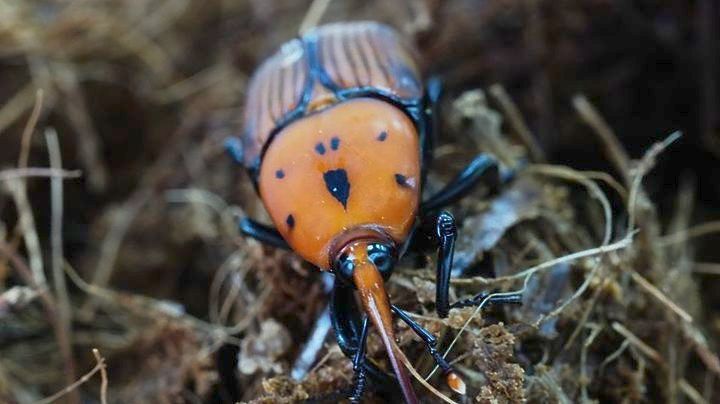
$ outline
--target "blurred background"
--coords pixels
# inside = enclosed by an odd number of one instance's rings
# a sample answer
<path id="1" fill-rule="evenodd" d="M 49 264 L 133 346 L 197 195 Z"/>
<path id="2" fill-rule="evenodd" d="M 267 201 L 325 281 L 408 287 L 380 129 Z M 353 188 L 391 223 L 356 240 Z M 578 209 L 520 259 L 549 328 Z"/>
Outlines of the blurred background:
<path id="1" fill-rule="evenodd" d="M 330 338 L 320 356 L 325 359 L 303 384 L 283 379 L 326 301 L 317 272 L 292 255 L 240 238 L 234 222 L 243 215 L 268 220 L 245 173 L 225 156 L 223 140 L 240 132 L 246 85 L 254 68 L 284 42 L 298 35 L 311 1 L 139 0 L 68 1 L 4 0 L 0 10 L 0 402 L 34 402 L 63 389 L 96 367 L 91 378 L 59 398 L 60 402 L 204 402 L 294 402 L 336 394 L 349 386 L 352 371 Z M 488 102 L 475 107 L 499 117 L 507 146 L 534 162 L 609 174 L 622 190 L 610 198 L 616 239 L 623 237 L 628 218 L 627 193 L 638 173 L 636 162 L 656 143 L 679 129 L 684 135 L 650 162 L 641 192 L 640 237 L 630 253 L 607 259 L 599 274 L 585 264 L 550 273 L 567 287 L 544 308 L 526 303 L 526 312 L 498 311 L 463 342 L 469 353 L 483 340 L 496 351 L 464 364 L 472 393 L 468 399 L 483 402 L 582 402 L 717 402 L 720 364 L 715 353 L 720 329 L 720 263 L 716 231 L 720 230 L 720 64 L 720 6 L 716 1 L 526 0 L 429 0 L 377 1 L 333 0 L 318 21 L 377 20 L 394 26 L 418 47 L 423 72 L 444 81 L 443 132 L 431 188 L 461 168 L 469 155 L 488 147 L 467 132 L 479 132 L 476 114 L 462 110 L 469 91 Z M 490 277 L 517 272 L 533 263 L 599 244 L 602 237 L 594 233 L 603 217 L 583 188 L 537 174 L 526 187 L 543 194 L 540 210 L 566 224 L 544 234 L 536 217 L 512 231 L 484 257 L 470 238 L 460 253 L 473 256 L 475 274 Z M 403 298 L 429 281 L 408 269 L 399 276 L 394 293 L 418 312 L 432 316 L 431 303 Z M 558 316 L 551 332 L 534 322 L 576 291 L 587 277 L 591 290 Z M 544 254 L 521 256 L 524 234 L 535 234 L 549 245 Z M 489 207 L 478 198 L 458 208 L 459 217 L 479 218 Z M 423 356 L 422 347 L 405 333 L 409 358 Z M 499 387 L 488 372 L 503 374 L 516 385 Z M 102 393 L 100 370 L 107 363 L 108 392 Z M 519 135 L 518 122 L 524 122 L 534 143 Z M 518 114 L 513 118 L 503 100 L 515 102 Z M 601 179 L 603 191 L 612 196 L 615 186 Z M 489 366 L 489 357 L 514 367 Z M 436 331 L 454 325 L 429 321 Z M 432 264 L 420 262 L 421 271 L 431 272 Z M 423 390 L 428 403 L 440 400 Z M 505 270 L 498 257 L 510 257 Z M 370 392 L 367 400 L 384 401 Z"/>

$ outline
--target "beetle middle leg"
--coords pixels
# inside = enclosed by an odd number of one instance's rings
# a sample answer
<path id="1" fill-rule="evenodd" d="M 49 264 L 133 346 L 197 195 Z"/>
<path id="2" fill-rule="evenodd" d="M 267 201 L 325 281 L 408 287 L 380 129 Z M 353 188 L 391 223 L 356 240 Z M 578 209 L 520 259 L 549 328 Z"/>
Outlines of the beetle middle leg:
<path id="1" fill-rule="evenodd" d="M 487 178 L 491 180 L 491 184 L 496 186 L 509 181 L 514 177 L 514 171 L 506 169 L 501 167 L 495 158 L 488 154 L 483 153 L 476 156 L 452 181 L 421 204 L 421 211 L 427 213 L 435 211 L 451 204 L 461 199 L 471 192 L 473 189 L 482 179 Z"/>
<path id="2" fill-rule="evenodd" d="M 450 308 L 466 307 L 482 303 L 487 295 L 483 294 L 479 294 L 470 299 L 466 299 L 456 302 L 451 305 L 449 301 L 449 290 L 455 244 L 457 237 L 457 226 L 454 218 L 448 211 L 442 211 L 435 215 L 429 217 L 434 219 L 434 231 L 430 238 L 435 239 L 438 245 L 438 252 L 436 268 L 436 311 L 441 318 L 447 317 Z M 487 301 L 492 304 L 513 303 L 517 304 L 521 303 L 522 293 L 516 293 L 514 294 L 506 294 L 499 296 L 493 296 Z"/>
<path id="3" fill-rule="evenodd" d="M 476 156 L 453 180 L 423 203 L 421 207 L 421 212 L 432 212 L 449 205 L 466 196 L 488 173 L 497 185 L 511 180 L 514 176 L 514 170 L 501 167 L 495 158 L 488 154 L 483 153 Z M 426 171 L 431 164 L 437 135 L 441 129 L 441 120 L 440 101 L 443 91 L 442 81 L 438 78 L 434 77 L 428 80 L 426 84 L 426 95 L 424 101 L 424 110 L 425 121 L 424 128 L 421 134 L 423 149 L 423 164 Z"/>

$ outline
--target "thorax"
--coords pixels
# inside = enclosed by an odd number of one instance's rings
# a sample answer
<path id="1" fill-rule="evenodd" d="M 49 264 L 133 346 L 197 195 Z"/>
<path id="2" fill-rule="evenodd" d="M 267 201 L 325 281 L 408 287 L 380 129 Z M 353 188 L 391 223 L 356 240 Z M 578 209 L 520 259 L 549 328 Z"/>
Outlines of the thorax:
<path id="1" fill-rule="evenodd" d="M 382 232 L 400 244 L 405 240 L 413 226 L 419 203 L 420 187 L 420 147 L 416 126 L 403 111 L 389 103 L 369 98 L 357 98 L 342 102 L 298 120 L 279 132 L 267 149 L 259 169 L 258 184 L 261 198 L 278 230 L 298 254 L 321 268 L 328 268 L 330 250 L 334 241 L 340 238 L 344 233 L 366 227 Z"/>

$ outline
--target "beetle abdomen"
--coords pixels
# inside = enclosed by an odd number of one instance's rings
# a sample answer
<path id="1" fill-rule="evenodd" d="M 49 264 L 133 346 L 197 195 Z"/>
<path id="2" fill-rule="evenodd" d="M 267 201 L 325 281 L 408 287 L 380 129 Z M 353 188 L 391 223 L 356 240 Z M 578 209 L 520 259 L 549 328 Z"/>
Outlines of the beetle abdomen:
<path id="1" fill-rule="evenodd" d="M 312 112 L 346 99 L 363 96 L 385 98 L 399 105 L 416 105 L 423 93 L 413 51 L 394 30 L 384 25 L 372 22 L 356 22 L 324 25 L 313 30 L 301 38 L 290 41 L 284 45 L 257 70 L 250 82 L 245 109 L 245 126 L 243 134 L 243 159 L 247 168 L 257 170 L 264 151 L 276 133 L 291 122 Z"/>

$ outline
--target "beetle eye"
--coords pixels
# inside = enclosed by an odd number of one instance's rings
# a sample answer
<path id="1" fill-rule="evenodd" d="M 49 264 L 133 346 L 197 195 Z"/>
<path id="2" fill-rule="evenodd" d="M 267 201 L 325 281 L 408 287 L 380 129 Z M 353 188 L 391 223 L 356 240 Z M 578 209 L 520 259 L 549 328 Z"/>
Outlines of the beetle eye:
<path id="1" fill-rule="evenodd" d="M 377 243 L 369 244 L 367 249 L 368 257 L 373 263 L 381 274 L 385 277 L 389 276 L 392 271 L 395 262 L 394 251 L 392 248 L 384 244 Z"/>
<path id="2" fill-rule="evenodd" d="M 335 271 L 337 275 L 346 280 L 352 279 L 354 269 L 355 265 L 353 260 L 349 256 L 348 254 L 343 254 L 337 259 L 336 271 Z"/>

